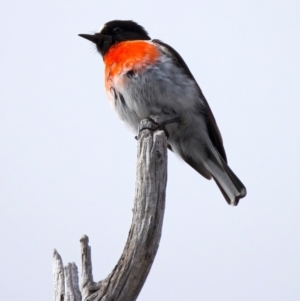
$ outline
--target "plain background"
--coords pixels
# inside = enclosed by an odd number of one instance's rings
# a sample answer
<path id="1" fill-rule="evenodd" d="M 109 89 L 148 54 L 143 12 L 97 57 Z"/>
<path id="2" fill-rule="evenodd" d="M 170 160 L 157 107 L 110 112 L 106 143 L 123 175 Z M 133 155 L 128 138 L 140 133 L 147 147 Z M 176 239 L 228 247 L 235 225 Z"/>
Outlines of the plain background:
<path id="1" fill-rule="evenodd" d="M 162 300 L 244 300 L 300 300 L 300 217 L 300 160 L 299 84 L 300 74 L 300 12 L 299 1 L 182 1 L 73 1 L 1 1 L 0 13 L 1 35 L 0 60 L 1 71 L 0 88 L 0 123 L 1 127 L 0 164 L 1 187 L 0 192 L 0 269 L 1 300 L 52 300 L 52 249 L 57 248 L 65 263 L 74 261 L 80 266 L 79 238 L 86 233 L 91 239 L 94 279 L 103 279 L 113 269 L 123 249 L 131 222 L 135 176 L 136 142 L 133 134 L 124 127 L 110 107 L 105 94 L 103 82 L 103 62 L 91 43 L 76 35 L 80 33 L 95 33 L 105 22 L 115 19 L 132 19 L 142 24 L 153 38 L 158 38 L 171 45 L 182 55 L 198 82 L 210 104 L 222 133 L 230 165 L 247 187 L 248 195 L 237 208 L 229 207 L 213 181 L 207 181 L 173 155 L 169 155 L 167 201 L 162 238 L 156 259 L 139 299 L 143 301 Z"/>

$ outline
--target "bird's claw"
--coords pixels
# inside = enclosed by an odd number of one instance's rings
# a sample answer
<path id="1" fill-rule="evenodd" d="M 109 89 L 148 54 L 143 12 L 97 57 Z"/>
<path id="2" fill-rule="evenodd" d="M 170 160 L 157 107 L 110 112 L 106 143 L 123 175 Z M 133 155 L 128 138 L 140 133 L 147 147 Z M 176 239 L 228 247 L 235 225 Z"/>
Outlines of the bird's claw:
<path id="1" fill-rule="evenodd" d="M 147 127 L 145 127 L 141 129 L 139 129 L 139 133 L 140 132 L 147 129 L 153 131 L 159 130 L 163 130 L 168 140 L 169 137 L 169 134 L 165 127 L 167 125 L 172 123 L 176 123 L 181 122 L 181 118 L 174 118 L 169 120 L 165 120 L 165 121 L 159 123 L 154 120 L 154 119 L 150 117 L 146 118 L 155 125 L 155 126 L 151 128 Z M 136 139 L 138 140 L 137 136 Z"/>

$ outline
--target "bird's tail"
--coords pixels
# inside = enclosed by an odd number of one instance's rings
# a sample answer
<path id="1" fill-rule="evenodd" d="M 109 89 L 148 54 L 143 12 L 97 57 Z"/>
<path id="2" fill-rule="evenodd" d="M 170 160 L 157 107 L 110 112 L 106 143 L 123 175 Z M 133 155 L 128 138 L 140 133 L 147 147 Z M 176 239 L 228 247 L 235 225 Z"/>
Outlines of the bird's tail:
<path id="1" fill-rule="evenodd" d="M 213 178 L 221 191 L 227 202 L 231 205 L 236 206 L 241 198 L 245 197 L 247 192 L 246 188 L 243 184 L 233 172 L 227 164 L 217 152 L 213 152 L 212 157 L 209 157 L 206 161 L 206 166 L 210 172 Z"/>

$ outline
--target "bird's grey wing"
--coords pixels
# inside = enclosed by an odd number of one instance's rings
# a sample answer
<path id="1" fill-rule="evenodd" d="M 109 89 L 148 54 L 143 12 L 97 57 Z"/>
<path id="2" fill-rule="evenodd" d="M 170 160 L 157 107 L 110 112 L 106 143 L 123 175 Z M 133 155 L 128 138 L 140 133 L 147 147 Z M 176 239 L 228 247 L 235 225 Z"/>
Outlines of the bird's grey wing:
<path id="1" fill-rule="evenodd" d="M 172 58 L 175 64 L 185 72 L 185 74 L 193 80 L 198 88 L 199 97 L 205 105 L 205 112 L 202 107 L 201 111 L 202 115 L 204 113 L 206 118 L 205 119 L 210 139 L 224 161 L 227 162 L 227 159 L 223 143 L 222 137 L 214 117 L 212 112 L 205 97 L 191 72 L 181 56 L 180 56 L 178 52 L 170 46 L 159 40 L 155 39 L 151 41 L 158 46 L 165 54 Z M 186 162 L 191 165 L 192 162 Z M 199 112 L 200 114 L 200 109 Z"/>

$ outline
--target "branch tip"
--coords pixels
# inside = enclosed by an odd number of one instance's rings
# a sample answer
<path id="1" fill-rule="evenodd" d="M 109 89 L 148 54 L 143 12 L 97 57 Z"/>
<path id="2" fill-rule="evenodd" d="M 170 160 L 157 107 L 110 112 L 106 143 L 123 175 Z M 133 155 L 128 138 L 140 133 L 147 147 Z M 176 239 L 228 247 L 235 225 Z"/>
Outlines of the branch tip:
<path id="1" fill-rule="evenodd" d="M 83 235 L 80 240 L 81 243 L 87 245 L 88 245 L 89 241 L 89 237 L 87 235 Z"/>

